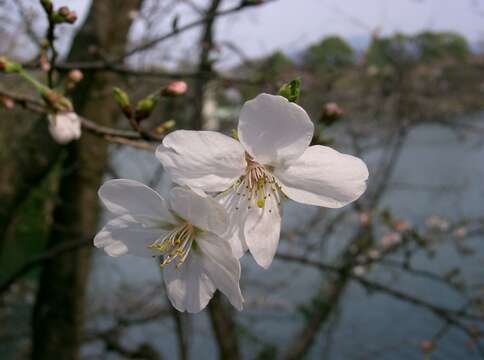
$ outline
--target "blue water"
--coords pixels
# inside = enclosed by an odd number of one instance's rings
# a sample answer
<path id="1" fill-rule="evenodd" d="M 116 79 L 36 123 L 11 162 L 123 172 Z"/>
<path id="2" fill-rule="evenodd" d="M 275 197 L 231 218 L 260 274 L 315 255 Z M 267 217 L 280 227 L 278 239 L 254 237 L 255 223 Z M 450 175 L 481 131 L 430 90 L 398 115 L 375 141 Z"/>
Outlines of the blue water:
<path id="1" fill-rule="evenodd" d="M 429 215 L 437 214 L 452 220 L 484 216 L 484 144 L 481 133 L 458 134 L 443 127 L 426 125 L 416 128 L 410 133 L 391 179 L 391 185 L 382 203 L 394 213 L 422 230 Z M 427 311 L 380 293 L 368 293 L 356 283 L 350 283 L 329 326 L 323 326 L 308 357 L 309 359 L 423 359 L 419 346 L 420 341 L 431 338 L 440 328 L 443 322 Z M 278 261 L 267 271 L 260 270 L 249 257 L 242 260 L 243 270 L 242 285 L 247 304 L 243 312 L 237 314 L 237 322 L 254 332 L 255 336 L 243 336 L 241 348 L 246 358 L 252 358 L 263 345 L 273 345 L 282 348 L 293 340 L 304 320 L 297 307 L 308 301 L 324 280 L 320 271 Z M 91 312 L 103 311 L 105 315 L 99 325 L 109 327 L 110 311 L 123 312 L 125 304 L 134 299 L 161 305 L 166 301 L 161 289 L 157 291 L 161 277 L 159 270 L 152 261 L 128 256 L 117 259 L 108 258 L 99 250 L 95 257 L 90 286 Z M 432 258 L 421 252 L 411 264 L 416 268 L 442 273 L 456 266 L 461 267 L 466 281 L 475 283 L 484 278 L 484 240 L 481 235 L 465 240 L 465 244 L 478 252 L 472 256 L 463 256 L 451 242 L 438 246 L 436 256 Z M 367 276 L 385 284 L 443 306 L 458 307 L 463 304 L 463 298 L 453 290 L 425 279 L 420 279 L 381 267 L 374 267 Z M 166 318 L 133 328 L 124 338 L 126 344 L 133 345 L 148 341 L 168 358 L 176 358 L 176 345 L 171 318 Z M 113 154 L 113 163 L 119 175 L 147 183 L 159 166 L 153 154 L 127 149 Z M 211 330 L 205 312 L 191 317 L 190 350 L 193 358 L 216 358 L 216 349 L 211 337 Z M 476 352 L 467 342 L 468 338 L 459 331 L 454 330 L 443 336 L 430 359 L 479 359 Z M 284 221 L 286 230 L 304 223 L 306 216 L 316 209 L 291 203 L 286 210 Z M 352 229 L 348 224 L 327 241 L 328 249 L 327 256 L 341 245 L 340 239 Z M 484 113 L 472 119 L 473 123 L 484 127 Z M 169 185 L 165 178 L 158 187 L 163 193 Z M 298 249 L 298 243 L 293 241 L 285 249 Z M 86 354 L 97 350 L 95 344 L 86 349 Z M 153 289 L 156 293 L 144 298 L 143 294 Z M 313 241 L 314 234 L 308 234 L 307 241 Z"/>

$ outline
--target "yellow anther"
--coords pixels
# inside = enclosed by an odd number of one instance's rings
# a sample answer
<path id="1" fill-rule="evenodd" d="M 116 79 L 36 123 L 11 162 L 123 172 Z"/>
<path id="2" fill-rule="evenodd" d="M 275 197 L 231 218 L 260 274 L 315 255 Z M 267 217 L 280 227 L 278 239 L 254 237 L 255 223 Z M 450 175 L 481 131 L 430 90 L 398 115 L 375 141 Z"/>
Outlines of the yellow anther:
<path id="1" fill-rule="evenodd" d="M 260 179 L 258 183 L 258 198 L 256 203 L 259 208 L 264 208 L 265 204 L 265 203 L 264 180 L 262 179 Z"/>
<path id="2" fill-rule="evenodd" d="M 188 255 L 195 237 L 195 232 L 194 227 L 190 224 L 186 223 L 181 225 L 162 239 L 146 246 L 150 249 L 153 249 L 161 252 L 163 256 L 163 260 L 160 264 L 160 268 L 161 268 L 178 258 L 176 266 L 178 268 L 184 261 Z"/>

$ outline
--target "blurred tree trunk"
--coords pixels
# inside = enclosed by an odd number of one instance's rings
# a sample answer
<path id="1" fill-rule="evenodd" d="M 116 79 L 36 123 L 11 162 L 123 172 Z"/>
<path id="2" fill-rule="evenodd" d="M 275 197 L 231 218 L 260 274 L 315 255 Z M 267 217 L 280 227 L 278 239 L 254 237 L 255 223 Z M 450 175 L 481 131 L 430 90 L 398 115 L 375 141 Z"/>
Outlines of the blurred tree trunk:
<path id="1" fill-rule="evenodd" d="M 226 360 L 237 360 L 241 358 L 239 348 L 238 339 L 236 331 L 236 325 L 232 308 L 227 306 L 224 302 L 219 292 L 216 292 L 208 307 L 210 318 L 217 342 L 219 350 L 219 359 Z"/>
<path id="2" fill-rule="evenodd" d="M 85 290 L 90 263 L 90 246 L 77 251 L 66 253 L 47 262 L 42 271 L 32 320 L 33 334 L 33 360 L 53 359 L 77 359 L 83 330 Z M 71 143 L 67 148 L 67 156 L 63 159 L 59 189 L 59 201 L 54 211 L 53 226 L 48 246 L 52 247 L 63 243 L 85 239 L 89 242 L 96 229 L 99 211 L 97 193 L 108 160 L 106 141 L 85 132 L 80 141 Z M 131 24 L 130 11 L 139 9 L 143 0 L 105 0 L 93 2 L 88 18 L 74 42 L 69 60 L 92 60 L 92 55 L 88 55 L 88 48 L 95 47 L 110 56 L 122 54 L 126 44 L 127 36 Z M 110 95 L 114 76 L 104 73 L 88 73 L 73 95 L 76 111 L 100 124 L 110 126 L 114 123 L 118 113 L 116 105 Z"/>
<path id="3" fill-rule="evenodd" d="M 40 117 L 35 115 L 38 119 L 32 120 L 33 114 L 15 110 L 2 112 L 1 138 L 0 159 L 1 166 L 0 177 L 0 196 L 1 200 L 0 213 L 0 253 L 1 255 L 7 240 L 7 231 L 14 218 L 17 208 L 28 196 L 33 188 L 47 176 L 59 157 L 61 147 L 53 141 L 47 129 L 46 122 Z"/>

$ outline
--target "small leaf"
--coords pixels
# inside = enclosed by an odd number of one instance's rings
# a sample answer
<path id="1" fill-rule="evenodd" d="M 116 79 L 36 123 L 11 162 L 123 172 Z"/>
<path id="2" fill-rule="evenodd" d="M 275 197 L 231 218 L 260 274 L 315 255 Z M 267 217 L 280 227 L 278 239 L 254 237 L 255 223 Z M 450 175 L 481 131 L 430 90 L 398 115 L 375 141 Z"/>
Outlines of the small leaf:
<path id="1" fill-rule="evenodd" d="M 136 120 L 139 121 L 143 120 L 149 117 L 156 106 L 158 101 L 157 97 L 153 95 L 149 95 L 138 102 L 136 106 L 135 117 Z"/>
<path id="2" fill-rule="evenodd" d="M 278 93 L 279 95 L 284 97 L 290 102 L 296 102 L 299 98 L 300 94 L 301 82 L 300 78 L 297 78 L 281 86 Z"/>
<path id="3" fill-rule="evenodd" d="M 113 90 L 113 95 L 116 102 L 118 103 L 121 108 L 128 106 L 130 106 L 130 101 L 128 96 L 126 92 L 119 88 L 118 87 L 114 87 Z"/>
<path id="4" fill-rule="evenodd" d="M 231 137 L 236 140 L 239 140 L 238 136 L 238 132 L 237 129 L 231 129 Z"/>
<path id="5" fill-rule="evenodd" d="M 116 102 L 117 102 L 123 113 L 127 118 L 131 118 L 132 113 L 129 96 L 122 89 L 115 87 L 113 89 L 113 96 Z"/>

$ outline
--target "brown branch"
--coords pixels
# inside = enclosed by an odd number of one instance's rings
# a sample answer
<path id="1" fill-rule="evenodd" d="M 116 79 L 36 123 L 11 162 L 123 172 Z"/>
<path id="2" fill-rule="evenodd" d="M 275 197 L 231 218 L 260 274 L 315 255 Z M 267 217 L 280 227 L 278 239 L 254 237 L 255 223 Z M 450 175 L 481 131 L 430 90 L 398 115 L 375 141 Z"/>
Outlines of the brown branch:
<path id="1" fill-rule="evenodd" d="M 188 345 L 188 340 L 185 327 L 184 320 L 185 315 L 181 313 L 173 307 L 171 307 L 171 314 L 175 323 L 176 332 L 177 334 L 178 342 L 179 360 L 189 360 Z"/>
<path id="2" fill-rule="evenodd" d="M 235 333 L 235 323 L 230 309 L 223 303 L 219 292 L 216 292 L 208 307 L 210 318 L 219 349 L 219 359 L 228 360 L 240 360 L 240 355 L 237 337 Z"/>
<path id="3" fill-rule="evenodd" d="M 324 287 L 319 291 L 317 296 L 325 300 L 317 304 L 318 309 L 313 313 L 299 333 L 295 335 L 295 340 L 290 343 L 281 359 L 288 360 L 298 360 L 309 350 L 312 345 L 322 323 L 330 316 L 337 305 L 347 286 L 346 275 L 342 277 L 337 279 L 328 289 Z"/>
<path id="4" fill-rule="evenodd" d="M 464 319 L 476 321 L 484 321 L 481 316 L 468 313 L 462 310 L 455 310 L 444 307 L 428 302 L 417 297 L 370 280 L 350 272 L 349 277 L 368 289 L 382 292 L 395 298 L 429 310 L 439 317 L 442 317 L 447 320 L 447 317 L 460 317 Z M 278 253 L 277 258 L 287 261 L 295 262 L 307 265 L 327 272 L 331 272 L 341 274 L 344 269 L 317 261 L 304 258 L 294 255 L 283 253 Z"/>
<path id="5" fill-rule="evenodd" d="M 215 12 L 213 15 L 208 15 L 202 18 L 196 20 L 185 25 L 179 27 L 165 34 L 159 36 L 126 52 L 123 56 L 115 60 L 114 63 L 118 63 L 122 61 L 128 57 L 138 52 L 146 50 L 160 43 L 181 33 L 196 27 L 202 25 L 206 24 L 208 22 L 213 21 L 213 18 L 223 17 L 240 11 L 246 8 L 250 8 L 251 4 L 242 0 L 240 4 L 228 9 Z M 276 0 L 266 0 L 263 4 L 269 3 Z"/>
<path id="6" fill-rule="evenodd" d="M 243 84 L 248 85 L 258 86 L 262 84 L 262 81 L 253 80 L 237 77 L 228 76 L 218 72 L 213 71 L 209 73 L 197 71 L 195 72 L 181 72 L 171 71 L 171 72 L 154 69 L 132 69 L 123 65 L 116 65 L 107 61 L 95 61 L 93 62 L 70 62 L 59 64 L 55 67 L 61 71 L 67 71 L 77 69 L 87 72 L 89 71 L 106 72 L 114 73 L 119 75 L 137 77 L 143 77 L 167 79 L 171 79 L 175 80 L 180 79 L 190 79 L 209 78 L 221 81 L 225 83 Z"/>
<path id="7" fill-rule="evenodd" d="M 146 150 L 152 150 L 153 146 L 144 141 L 147 138 L 138 132 L 128 130 L 116 129 L 109 127 L 100 125 L 84 117 L 80 116 L 81 124 L 84 129 L 96 135 L 101 136 L 112 142 L 133 146 Z M 49 113 L 43 102 L 34 98 L 10 93 L 4 90 L 0 90 L 0 96 L 5 96 L 11 99 L 20 106 L 30 111 L 41 114 L 47 114 Z M 163 136 L 151 134 L 149 140 L 159 142 L 163 141 Z M 142 141 L 134 141 L 136 140 L 144 140 Z"/>

